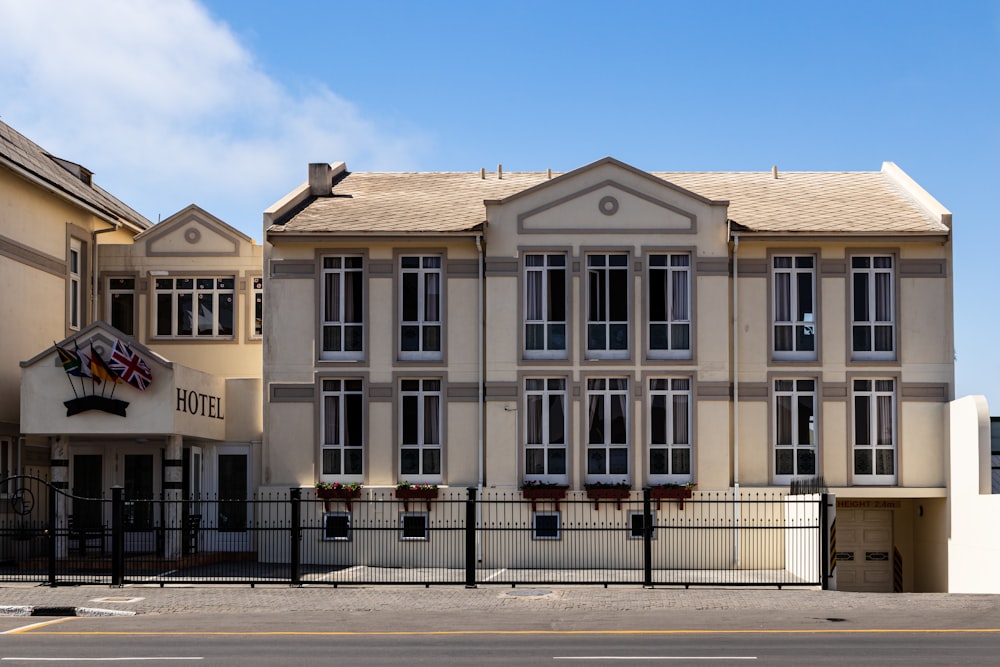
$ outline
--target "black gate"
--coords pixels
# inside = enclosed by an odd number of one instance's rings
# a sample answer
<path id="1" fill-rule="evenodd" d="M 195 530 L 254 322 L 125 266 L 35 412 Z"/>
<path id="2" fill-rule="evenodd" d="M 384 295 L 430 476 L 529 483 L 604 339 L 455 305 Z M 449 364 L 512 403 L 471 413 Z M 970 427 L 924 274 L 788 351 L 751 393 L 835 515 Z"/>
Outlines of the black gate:
<path id="1" fill-rule="evenodd" d="M 39 582 L 51 584 L 112 583 L 112 506 L 108 499 L 76 497 L 53 482 L 36 476 L 19 475 L 0 480 L 0 579 L 7 581 Z"/>

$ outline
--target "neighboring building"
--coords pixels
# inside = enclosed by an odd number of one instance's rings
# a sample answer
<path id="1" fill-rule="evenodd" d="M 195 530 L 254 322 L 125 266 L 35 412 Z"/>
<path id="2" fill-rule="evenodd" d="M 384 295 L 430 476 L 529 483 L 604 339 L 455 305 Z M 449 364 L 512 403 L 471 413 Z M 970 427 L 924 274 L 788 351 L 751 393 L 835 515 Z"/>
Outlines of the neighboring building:
<path id="1" fill-rule="evenodd" d="M 951 214 L 893 164 L 862 173 L 647 173 L 608 157 L 569 173 L 351 173 L 343 163 L 310 165 L 309 181 L 265 212 L 265 303 L 263 480 L 265 488 L 310 487 L 318 481 L 360 481 L 370 487 L 390 487 L 400 480 L 479 488 L 485 496 L 515 490 L 526 481 L 564 483 L 577 490 L 592 482 L 629 482 L 634 489 L 657 483 L 697 483 L 699 491 L 776 489 L 798 481 L 824 485 L 838 497 L 838 585 L 849 590 L 947 590 L 946 466 L 949 403 L 954 397 Z"/>
<path id="2" fill-rule="evenodd" d="M 991 417 L 990 420 L 991 431 L 990 435 L 991 451 L 991 492 L 994 494 L 1000 494 L 1000 417 Z"/>
<path id="3" fill-rule="evenodd" d="M 108 496 L 112 486 L 123 485 L 129 498 L 217 495 L 227 498 L 248 498 L 257 483 L 255 458 L 262 438 L 261 356 L 263 311 L 262 248 L 244 234 L 193 205 L 154 225 L 94 185 L 87 169 L 53 157 L 8 126 L 0 123 L 0 258 L 0 277 L 7 289 L 0 323 L 6 342 L 0 355 L 0 450 L 3 456 L 2 477 L 13 473 L 40 474 L 84 497 Z M 150 367 L 151 383 L 117 384 L 112 392 L 64 372 L 55 345 L 108 360 L 118 339 Z M 120 413 L 88 408 L 78 412 L 65 403 L 96 392 Z M 247 517 L 207 518 L 228 530 L 246 525 Z M 77 529 L 108 522 L 109 517 L 76 517 Z M 138 535 L 144 522 L 152 527 L 153 516 L 131 518 L 130 528 Z M 57 508 L 61 522 L 74 512 L 64 503 Z M 176 544 L 167 546 L 166 554 L 178 551 Z"/>

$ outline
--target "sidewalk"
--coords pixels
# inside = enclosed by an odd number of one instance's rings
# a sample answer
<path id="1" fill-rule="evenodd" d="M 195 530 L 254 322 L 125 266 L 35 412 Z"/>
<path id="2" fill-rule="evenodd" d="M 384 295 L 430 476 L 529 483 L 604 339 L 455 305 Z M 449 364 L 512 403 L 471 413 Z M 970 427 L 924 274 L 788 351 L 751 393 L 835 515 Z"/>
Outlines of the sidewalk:
<path id="1" fill-rule="evenodd" d="M 525 611 L 538 612 L 722 612 L 755 611 L 762 619 L 767 611 L 808 615 L 842 615 L 854 612 L 882 615 L 889 621 L 918 613 L 980 618 L 986 623 L 997 623 L 1000 618 L 1000 596 L 985 595 L 919 594 L 870 594 L 824 591 L 813 589 L 706 588 L 702 589 L 576 586 L 542 586 L 526 587 L 482 586 L 473 590 L 458 586 L 417 587 L 387 586 L 307 586 L 295 589 L 286 585 L 179 586 L 131 585 L 120 588 L 94 585 L 51 587 L 34 584 L 0 583 L 0 607 L 81 608 L 126 611 L 141 615 L 196 613 L 200 614 L 328 612 L 408 612 L 415 615 L 441 613 L 443 609 L 453 613 L 484 614 Z"/>

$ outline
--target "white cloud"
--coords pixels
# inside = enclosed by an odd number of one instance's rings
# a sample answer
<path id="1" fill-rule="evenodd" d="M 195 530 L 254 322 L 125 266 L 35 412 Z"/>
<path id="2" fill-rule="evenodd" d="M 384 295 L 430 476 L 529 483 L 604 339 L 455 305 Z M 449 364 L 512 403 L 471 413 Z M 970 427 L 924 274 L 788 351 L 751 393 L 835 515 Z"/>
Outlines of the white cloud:
<path id="1" fill-rule="evenodd" d="M 50 0 L 0 0 L 0 118 L 54 153 L 93 169 L 97 182 L 151 219 L 168 215 L 190 203 L 196 203 L 260 240 L 260 211 L 305 179 L 307 162 L 344 160 L 365 168 L 411 168 L 427 143 L 424 137 L 381 127 L 356 107 L 319 82 L 303 94 L 266 75 L 230 29 L 193 0 L 90 0 L 86 2 Z"/>

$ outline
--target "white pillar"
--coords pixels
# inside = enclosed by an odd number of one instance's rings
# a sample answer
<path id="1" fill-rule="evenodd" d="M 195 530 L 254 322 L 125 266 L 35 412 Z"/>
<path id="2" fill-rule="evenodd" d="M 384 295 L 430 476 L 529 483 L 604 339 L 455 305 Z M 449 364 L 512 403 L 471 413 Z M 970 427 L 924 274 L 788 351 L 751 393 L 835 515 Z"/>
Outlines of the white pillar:
<path id="1" fill-rule="evenodd" d="M 179 558 L 182 554 L 182 541 L 184 528 L 181 506 L 183 482 L 182 435 L 177 435 L 168 435 L 164 463 L 164 483 L 163 496 L 166 504 L 164 513 L 165 519 L 164 558 Z"/>
<path id="2" fill-rule="evenodd" d="M 51 482 L 58 490 L 68 493 L 69 483 L 69 436 L 62 435 L 50 438 L 50 458 Z M 68 553 L 68 540 L 65 534 L 68 524 L 68 507 L 67 498 L 61 493 L 56 493 L 55 513 L 56 521 L 55 529 L 60 536 L 56 541 L 56 558 L 65 558 Z"/>

